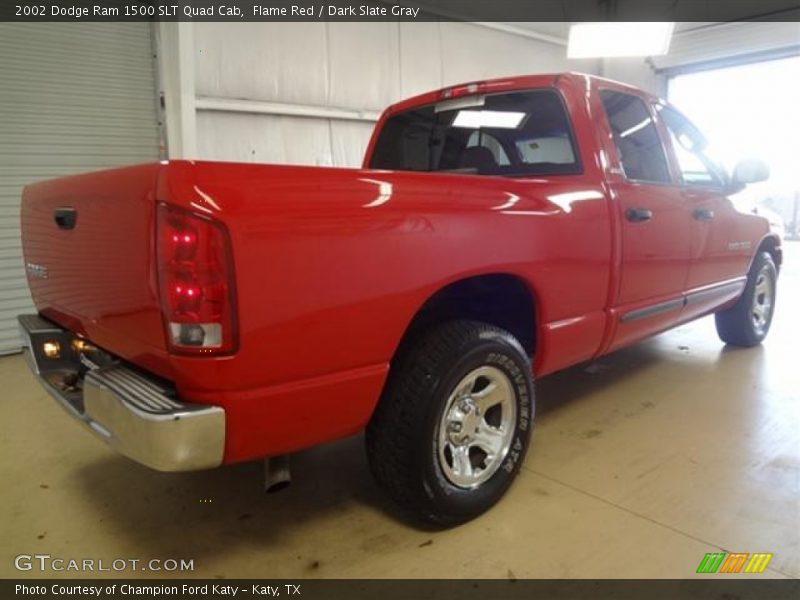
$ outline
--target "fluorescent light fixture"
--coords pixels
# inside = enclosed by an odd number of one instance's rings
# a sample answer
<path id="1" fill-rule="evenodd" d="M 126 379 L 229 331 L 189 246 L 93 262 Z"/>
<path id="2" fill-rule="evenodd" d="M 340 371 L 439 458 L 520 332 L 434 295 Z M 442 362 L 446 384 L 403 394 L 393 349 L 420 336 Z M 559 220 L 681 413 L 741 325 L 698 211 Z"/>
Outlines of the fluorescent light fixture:
<path id="1" fill-rule="evenodd" d="M 595 22 L 574 24 L 570 28 L 567 53 L 568 58 L 625 57 L 664 55 L 668 52 L 674 26 L 673 22 Z"/>
<path id="2" fill-rule="evenodd" d="M 473 110 L 460 110 L 456 116 L 452 124 L 453 127 L 474 129 L 485 128 L 493 128 L 516 129 L 527 114 L 523 112 L 482 110 L 477 111 Z"/>

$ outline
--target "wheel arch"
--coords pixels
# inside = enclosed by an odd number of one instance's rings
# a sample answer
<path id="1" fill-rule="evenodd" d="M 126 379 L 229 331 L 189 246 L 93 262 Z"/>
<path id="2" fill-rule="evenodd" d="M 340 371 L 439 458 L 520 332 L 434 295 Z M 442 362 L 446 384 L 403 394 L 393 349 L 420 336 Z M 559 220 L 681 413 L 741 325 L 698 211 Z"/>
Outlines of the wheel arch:
<path id="1" fill-rule="evenodd" d="M 407 325 L 395 352 L 394 356 L 425 331 L 436 324 L 447 320 L 466 319 L 484 322 L 503 328 L 515 336 L 530 357 L 534 354 L 538 340 L 538 304 L 535 292 L 528 280 L 516 274 L 505 272 L 492 272 L 465 276 L 448 282 L 429 295 L 417 309 Z"/>
<path id="2" fill-rule="evenodd" d="M 748 273 L 756 257 L 759 253 L 765 251 L 770 254 L 777 269 L 779 272 L 783 261 L 783 254 L 780 237 L 774 233 L 767 233 L 760 241 L 752 257 L 748 266 Z"/>

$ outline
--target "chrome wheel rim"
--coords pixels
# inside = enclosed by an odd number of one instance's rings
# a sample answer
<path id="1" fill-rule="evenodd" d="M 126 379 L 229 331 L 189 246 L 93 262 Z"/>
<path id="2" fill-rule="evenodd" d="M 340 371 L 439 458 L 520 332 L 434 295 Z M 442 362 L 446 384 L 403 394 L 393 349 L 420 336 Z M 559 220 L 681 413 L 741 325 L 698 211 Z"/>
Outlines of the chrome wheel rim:
<path id="1" fill-rule="evenodd" d="M 756 280 L 751 311 L 751 317 L 754 329 L 757 335 L 764 335 L 769 325 L 773 306 L 773 285 L 768 268 L 763 268 L 759 273 Z"/>
<path id="2" fill-rule="evenodd" d="M 448 398 L 438 429 L 438 451 L 440 466 L 446 478 L 455 486 L 468 489 L 476 488 L 491 478 L 501 465 L 509 451 L 517 418 L 516 392 L 509 378 L 500 369 L 485 365 L 472 371 L 460 380 Z"/>

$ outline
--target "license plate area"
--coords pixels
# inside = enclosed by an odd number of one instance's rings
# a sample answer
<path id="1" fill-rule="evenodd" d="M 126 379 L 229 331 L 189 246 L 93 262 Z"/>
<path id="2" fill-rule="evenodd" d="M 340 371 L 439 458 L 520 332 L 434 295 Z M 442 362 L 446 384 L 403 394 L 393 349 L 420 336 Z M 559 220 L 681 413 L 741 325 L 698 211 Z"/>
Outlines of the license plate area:
<path id="1" fill-rule="evenodd" d="M 84 413 L 83 394 L 83 382 L 85 374 L 90 370 L 118 363 L 111 355 L 82 339 L 37 315 L 23 315 L 19 317 L 20 333 L 23 340 L 25 355 L 33 370 L 42 380 L 46 388 L 57 396 L 78 413 Z"/>

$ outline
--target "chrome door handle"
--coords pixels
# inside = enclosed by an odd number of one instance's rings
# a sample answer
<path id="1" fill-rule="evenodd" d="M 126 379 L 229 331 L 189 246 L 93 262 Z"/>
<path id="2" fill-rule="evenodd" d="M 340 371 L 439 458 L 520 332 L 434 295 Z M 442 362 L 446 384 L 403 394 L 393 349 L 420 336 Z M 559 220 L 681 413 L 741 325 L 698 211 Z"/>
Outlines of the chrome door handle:
<path id="1" fill-rule="evenodd" d="M 693 215 L 694 219 L 701 221 L 705 221 L 713 219 L 714 215 L 714 211 L 707 209 L 697 209 L 693 211 Z"/>
<path id="2" fill-rule="evenodd" d="M 628 208 L 625 212 L 625 216 L 628 221 L 633 222 L 643 222 L 648 221 L 653 218 L 653 214 L 651 210 L 643 208 Z"/>

